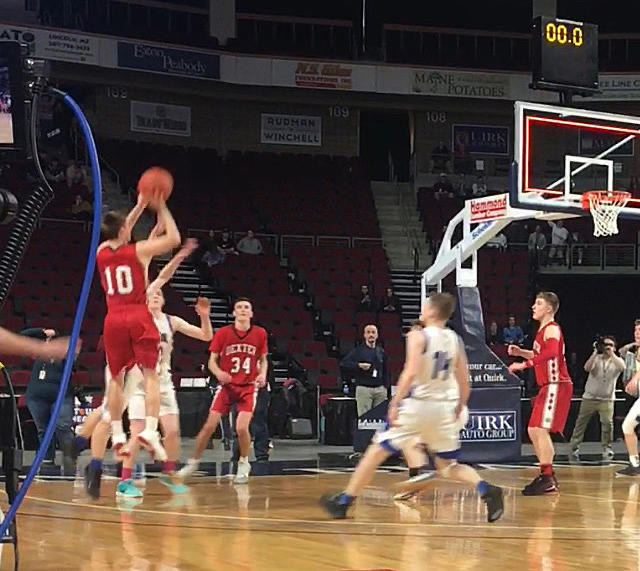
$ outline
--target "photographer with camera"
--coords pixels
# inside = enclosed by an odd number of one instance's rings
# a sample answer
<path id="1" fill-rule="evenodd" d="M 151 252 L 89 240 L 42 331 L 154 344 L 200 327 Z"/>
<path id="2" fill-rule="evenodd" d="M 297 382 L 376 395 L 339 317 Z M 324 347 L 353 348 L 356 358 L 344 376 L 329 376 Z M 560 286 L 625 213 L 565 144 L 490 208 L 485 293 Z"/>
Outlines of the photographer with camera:
<path id="1" fill-rule="evenodd" d="M 616 339 L 611 335 L 597 336 L 593 346 L 593 352 L 584 365 L 584 369 L 588 374 L 578 416 L 570 442 L 570 451 L 569 458 L 573 460 L 579 460 L 579 447 L 584 438 L 585 431 L 592 416 L 598 412 L 601 425 L 601 442 L 603 449 L 602 456 L 604 460 L 611 460 L 614 455 L 611 445 L 613 440 L 613 421 L 616 381 L 625 368 L 625 361 L 615 353 L 616 347 Z"/>

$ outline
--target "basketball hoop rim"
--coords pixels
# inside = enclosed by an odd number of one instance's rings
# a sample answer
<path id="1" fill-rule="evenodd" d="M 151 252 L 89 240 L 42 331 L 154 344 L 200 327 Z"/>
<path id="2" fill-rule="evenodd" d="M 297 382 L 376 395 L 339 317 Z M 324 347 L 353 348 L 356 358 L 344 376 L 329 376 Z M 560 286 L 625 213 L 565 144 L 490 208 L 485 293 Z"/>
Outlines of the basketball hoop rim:
<path id="1" fill-rule="evenodd" d="M 625 204 L 631 198 L 632 194 L 628 191 L 614 190 L 590 190 L 582 194 L 581 202 L 582 208 L 587 210 L 591 209 L 591 202 L 590 198 L 593 197 L 597 199 L 607 198 L 617 203 L 621 203 Z"/>

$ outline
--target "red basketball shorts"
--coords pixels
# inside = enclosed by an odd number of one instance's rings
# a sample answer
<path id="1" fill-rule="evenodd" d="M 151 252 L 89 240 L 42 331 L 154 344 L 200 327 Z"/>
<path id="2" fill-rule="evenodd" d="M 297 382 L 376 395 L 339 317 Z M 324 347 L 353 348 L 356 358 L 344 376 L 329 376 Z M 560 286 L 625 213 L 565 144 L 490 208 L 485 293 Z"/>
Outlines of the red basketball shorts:
<path id="1" fill-rule="evenodd" d="M 137 364 L 144 368 L 155 368 L 158 361 L 160 335 L 152 316 L 146 305 L 127 305 L 120 309 L 108 311 L 104 323 L 103 339 L 107 363 L 112 376 L 117 376 L 121 371 Z"/>
<path id="2" fill-rule="evenodd" d="M 542 386 L 538 394 L 535 398 L 533 407 L 528 426 L 531 427 L 543 428 L 551 432 L 563 432 L 571 403 L 573 388 L 572 382 L 560 382 L 558 383 L 552 383 Z"/>
<path id="3" fill-rule="evenodd" d="M 255 384 L 242 385 L 226 384 L 224 385 L 220 384 L 217 388 L 210 409 L 223 415 L 227 415 L 230 411 L 232 406 L 235 404 L 238 412 L 246 412 L 253 413 L 258 388 Z"/>

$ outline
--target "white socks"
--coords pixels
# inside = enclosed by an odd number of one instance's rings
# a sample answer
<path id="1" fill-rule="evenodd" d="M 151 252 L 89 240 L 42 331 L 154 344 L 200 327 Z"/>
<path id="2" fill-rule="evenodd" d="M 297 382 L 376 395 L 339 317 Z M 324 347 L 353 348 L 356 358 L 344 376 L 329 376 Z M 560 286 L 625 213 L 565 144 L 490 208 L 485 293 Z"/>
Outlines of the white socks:
<path id="1" fill-rule="evenodd" d="M 630 455 L 629 457 L 629 461 L 632 466 L 636 468 L 640 467 L 640 456 L 637 455 L 633 456 Z"/>
<path id="2" fill-rule="evenodd" d="M 248 463 L 249 461 L 247 456 L 243 457 L 240 457 L 239 459 L 239 463 Z"/>
<path id="3" fill-rule="evenodd" d="M 122 420 L 117 420 L 119 421 L 112 421 L 111 424 L 112 430 L 112 434 L 115 436 L 120 435 L 124 433 L 123 428 Z"/>
<path id="4" fill-rule="evenodd" d="M 146 416 L 146 421 L 145 430 L 150 430 L 154 432 L 158 431 L 157 430 L 158 424 L 158 419 L 154 417 L 150 416 Z"/>

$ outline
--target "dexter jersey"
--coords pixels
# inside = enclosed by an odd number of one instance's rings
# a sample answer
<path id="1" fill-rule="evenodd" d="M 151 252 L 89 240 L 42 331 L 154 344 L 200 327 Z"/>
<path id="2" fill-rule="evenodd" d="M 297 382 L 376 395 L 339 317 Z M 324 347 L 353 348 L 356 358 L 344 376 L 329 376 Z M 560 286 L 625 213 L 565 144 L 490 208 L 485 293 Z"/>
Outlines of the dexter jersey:
<path id="1" fill-rule="evenodd" d="M 569 375 L 565 357 L 565 348 L 563 335 L 560 329 L 559 347 L 559 354 L 554 356 L 549 360 L 535 366 L 535 371 L 536 381 L 539 386 L 543 386 L 551 383 L 566 382 L 570 382 L 571 380 Z M 533 347 L 534 357 L 538 355 L 544 351 L 546 342 L 544 338 L 545 329 L 551 325 L 559 326 L 555 321 L 551 321 L 540 328 L 536 335 L 535 341 Z"/>
<path id="2" fill-rule="evenodd" d="M 115 249 L 108 246 L 103 247 L 97 254 L 96 261 L 100 277 L 101 284 L 105 293 L 107 306 L 109 310 L 129 305 L 146 305 L 147 273 L 137 255 L 135 244 L 128 244 Z"/>
<path id="3" fill-rule="evenodd" d="M 252 326 L 245 332 L 236 330 L 234 325 L 227 325 L 217 330 L 209 348 L 210 352 L 219 354 L 219 367 L 224 371 L 230 374 L 234 385 L 245 385 L 254 383 L 258 373 L 258 360 L 267 353 L 267 335 L 264 328 L 257 326 Z"/>

